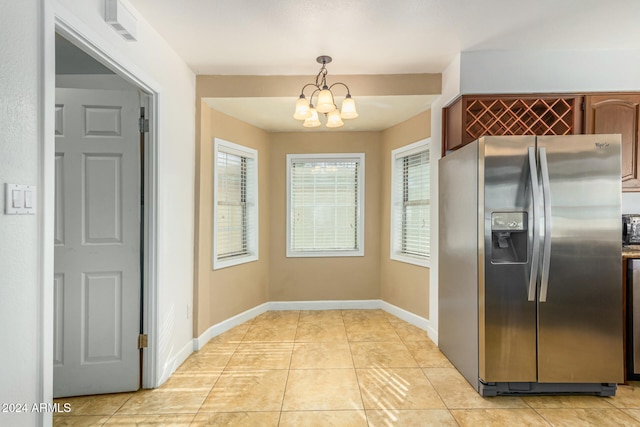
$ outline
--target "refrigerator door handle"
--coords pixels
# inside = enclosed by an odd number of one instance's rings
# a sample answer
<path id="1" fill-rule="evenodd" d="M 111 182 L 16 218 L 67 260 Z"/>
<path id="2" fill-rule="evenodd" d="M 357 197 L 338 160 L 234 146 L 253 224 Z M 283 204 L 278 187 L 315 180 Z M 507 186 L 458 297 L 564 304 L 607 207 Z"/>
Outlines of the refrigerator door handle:
<path id="1" fill-rule="evenodd" d="M 539 301 L 542 302 L 547 302 L 548 285 L 550 262 L 551 240 L 551 212 L 550 189 L 550 183 L 547 159 L 546 151 L 546 147 L 540 147 L 540 167 L 542 179 L 543 200 L 544 208 L 544 238 L 542 260 L 541 281 Z"/>
<path id="2" fill-rule="evenodd" d="M 535 147 L 528 147 L 529 170 L 532 198 L 533 211 L 532 230 L 533 239 L 532 244 L 532 253 L 531 260 L 530 275 L 527 293 L 528 295 L 528 301 L 535 301 L 536 295 L 537 280 L 539 265 L 540 241 L 540 236 L 538 230 L 538 222 L 540 217 L 539 210 L 539 197 L 538 186 L 539 188 L 537 168 Z"/>

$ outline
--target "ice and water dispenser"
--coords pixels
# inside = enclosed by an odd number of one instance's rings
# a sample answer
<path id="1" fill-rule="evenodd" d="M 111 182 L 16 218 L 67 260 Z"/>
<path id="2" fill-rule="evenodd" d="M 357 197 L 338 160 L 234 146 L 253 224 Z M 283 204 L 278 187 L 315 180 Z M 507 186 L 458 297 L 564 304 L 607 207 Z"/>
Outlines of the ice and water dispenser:
<path id="1" fill-rule="evenodd" d="M 527 263 L 527 257 L 528 236 L 527 229 L 527 212 L 493 212 L 491 215 L 491 237 L 492 241 L 491 252 L 491 263 Z"/>

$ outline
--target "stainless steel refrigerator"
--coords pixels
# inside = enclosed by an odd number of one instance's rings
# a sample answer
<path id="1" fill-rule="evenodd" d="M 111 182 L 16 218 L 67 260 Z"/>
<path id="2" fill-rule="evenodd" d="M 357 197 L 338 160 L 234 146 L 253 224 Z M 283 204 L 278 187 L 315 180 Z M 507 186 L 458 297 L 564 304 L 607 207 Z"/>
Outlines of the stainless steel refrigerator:
<path id="1" fill-rule="evenodd" d="M 621 148 L 619 135 L 579 135 L 575 136 L 518 136 L 484 137 L 442 158 L 439 162 L 439 348 L 481 395 L 563 393 L 587 393 L 601 395 L 615 395 L 616 383 L 623 381 L 623 318 L 621 244 Z"/>

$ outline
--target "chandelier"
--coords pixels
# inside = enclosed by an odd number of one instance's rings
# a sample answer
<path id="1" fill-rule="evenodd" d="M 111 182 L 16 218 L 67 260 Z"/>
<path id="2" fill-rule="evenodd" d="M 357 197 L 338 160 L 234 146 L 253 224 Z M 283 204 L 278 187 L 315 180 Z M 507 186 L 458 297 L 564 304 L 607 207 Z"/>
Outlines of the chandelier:
<path id="1" fill-rule="evenodd" d="M 328 86 L 326 80 L 327 72 L 325 65 L 333 61 L 330 56 L 325 55 L 317 57 L 316 61 L 322 65 L 320 70 L 315 79 L 315 83 L 309 83 L 303 86 L 300 96 L 296 103 L 295 110 L 293 117 L 298 120 L 304 120 L 303 126 L 310 128 L 317 127 L 322 124 L 319 120 L 318 113 L 323 113 L 327 118 L 326 127 L 331 128 L 336 128 L 344 125 L 342 119 L 352 119 L 358 117 L 354 101 L 351 96 L 348 86 L 344 83 L 338 82 Z M 342 102 L 340 111 L 336 106 L 333 93 L 331 90 L 335 85 L 341 85 L 345 87 L 347 91 L 346 97 Z M 304 91 L 309 86 L 314 88 L 308 100 L 305 96 Z M 317 92 L 317 103 L 314 107 L 313 100 Z"/>

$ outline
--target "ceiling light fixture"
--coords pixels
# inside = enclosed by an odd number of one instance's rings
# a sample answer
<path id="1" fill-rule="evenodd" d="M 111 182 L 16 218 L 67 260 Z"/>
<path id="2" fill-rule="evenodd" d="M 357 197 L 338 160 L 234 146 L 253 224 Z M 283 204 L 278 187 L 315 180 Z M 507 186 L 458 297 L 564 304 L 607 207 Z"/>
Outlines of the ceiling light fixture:
<path id="1" fill-rule="evenodd" d="M 303 126 L 311 128 L 321 126 L 317 113 L 324 113 L 327 118 L 326 127 L 333 128 L 343 126 L 343 119 L 352 119 L 358 117 L 354 101 L 347 85 L 341 82 L 337 82 L 328 87 L 326 80 L 327 72 L 326 65 L 333 60 L 330 56 L 322 55 L 316 59 L 322 66 L 315 79 L 315 83 L 309 83 L 303 86 L 300 96 L 296 103 L 294 116 L 293 117 L 298 120 L 304 120 Z M 347 94 L 341 105 L 341 110 L 339 111 L 335 103 L 333 92 L 330 90 L 337 85 L 341 85 L 346 88 Z M 311 94 L 308 101 L 304 94 L 305 89 L 310 86 L 315 88 Z M 313 97 L 318 92 L 317 100 L 317 104 L 314 108 Z"/>

